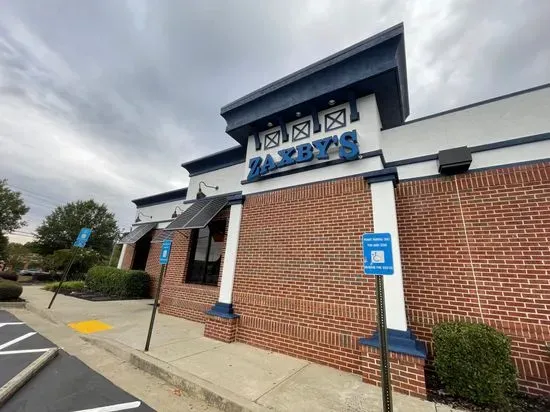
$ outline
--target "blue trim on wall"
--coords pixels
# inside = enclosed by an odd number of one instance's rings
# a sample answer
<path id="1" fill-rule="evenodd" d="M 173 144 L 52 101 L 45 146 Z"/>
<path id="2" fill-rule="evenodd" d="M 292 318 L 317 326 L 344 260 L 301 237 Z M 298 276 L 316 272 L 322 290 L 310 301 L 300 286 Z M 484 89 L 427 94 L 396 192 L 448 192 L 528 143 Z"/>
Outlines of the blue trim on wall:
<path id="1" fill-rule="evenodd" d="M 550 140 L 550 133 L 542 133 L 540 134 L 532 135 L 496 142 L 470 147 L 469 148 L 472 153 L 476 153 L 493 150 L 511 147 L 519 145 L 529 144 L 543 141 Z M 403 159 L 395 161 L 386 162 L 386 166 L 391 167 L 407 165 L 429 161 L 438 160 L 438 154 L 430 154 L 421 156 Z"/>
<path id="2" fill-rule="evenodd" d="M 390 329 L 388 329 L 388 350 L 395 353 L 398 353 L 421 358 L 426 359 L 427 355 L 427 352 L 425 343 L 417 339 L 410 329 L 406 331 L 401 331 Z M 377 329 L 371 338 L 360 338 L 358 342 L 359 344 L 377 348 L 380 348 L 380 341 L 379 332 Z"/>
<path id="3" fill-rule="evenodd" d="M 393 181 L 395 186 L 399 182 L 397 169 L 394 167 L 386 168 L 370 172 L 363 174 L 364 179 L 370 184 L 375 183 L 389 181 Z"/>
<path id="4" fill-rule="evenodd" d="M 229 196 L 228 195 L 227 201 L 228 199 L 228 205 L 243 204 L 244 204 L 245 198 L 246 198 L 245 195 L 239 194 L 234 194 Z"/>
<path id="5" fill-rule="evenodd" d="M 233 313 L 233 305 L 228 303 L 216 302 L 210 310 L 206 311 L 206 314 L 228 319 L 234 319 L 240 317 L 239 315 Z"/>
<path id="6" fill-rule="evenodd" d="M 369 152 L 361 153 L 356 159 L 350 160 L 343 159 L 339 158 L 324 162 L 309 165 L 299 168 L 282 171 L 269 174 L 259 177 L 252 181 L 245 180 L 241 180 L 242 185 L 246 184 L 255 183 L 259 181 L 280 177 L 286 176 L 307 171 L 335 165 L 359 160 L 383 155 L 381 150 L 376 150 Z"/>
<path id="7" fill-rule="evenodd" d="M 242 195 L 242 191 L 235 191 L 237 192 L 232 192 L 218 195 L 206 196 L 205 198 L 211 199 L 225 197 L 229 198 L 235 196 Z M 193 199 L 186 200 L 181 203 L 186 204 L 190 204 L 194 203 L 200 199 L 193 198 Z"/>
<path id="8" fill-rule="evenodd" d="M 334 100 L 338 102 L 348 101 L 348 92 L 353 91 L 357 98 L 371 94 L 376 94 L 382 126 L 389 127 L 402 124 L 409 112 L 408 92 L 402 89 L 407 86 L 406 75 L 403 25 L 399 24 L 391 28 L 294 73 L 222 107 L 221 112 L 227 123 L 226 132 L 238 142 L 244 144 L 254 127 L 261 131 L 269 121 L 274 123 L 280 116 L 286 121 L 294 119 L 297 111 L 307 113 L 313 104 L 318 111 L 328 107 L 328 100 Z"/>
<path id="9" fill-rule="evenodd" d="M 173 201 L 178 200 L 184 200 L 187 195 L 187 188 L 184 188 L 152 195 L 145 197 L 132 200 L 133 203 L 138 207 L 150 206 L 155 204 L 159 204 Z"/>
<path id="10" fill-rule="evenodd" d="M 499 96 L 485 100 L 466 105 L 440 112 L 415 119 L 403 123 L 403 124 L 390 127 L 383 128 L 382 130 L 387 130 L 408 125 L 414 123 L 442 116 L 456 112 L 464 110 L 491 103 L 497 101 L 502 100 L 523 94 L 532 92 L 544 89 L 550 87 L 550 82 L 545 84 L 522 90 Z"/>
<path id="11" fill-rule="evenodd" d="M 190 177 L 217 170 L 245 162 L 246 158 L 246 146 L 248 142 L 245 142 L 244 146 L 239 145 L 204 157 L 180 164 L 189 172 Z"/>

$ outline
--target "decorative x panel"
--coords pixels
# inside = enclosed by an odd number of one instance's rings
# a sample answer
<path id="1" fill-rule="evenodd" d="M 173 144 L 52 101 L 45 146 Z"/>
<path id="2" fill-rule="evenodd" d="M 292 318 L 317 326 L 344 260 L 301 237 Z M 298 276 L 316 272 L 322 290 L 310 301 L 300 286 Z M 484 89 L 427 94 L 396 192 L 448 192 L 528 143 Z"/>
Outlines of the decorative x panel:
<path id="1" fill-rule="evenodd" d="M 341 109 L 336 111 L 329 113 L 325 115 L 325 131 L 329 131 L 337 129 L 346 126 L 346 118 L 345 109 Z"/>
<path id="2" fill-rule="evenodd" d="M 309 120 L 304 122 L 293 125 L 292 130 L 292 140 L 294 141 L 302 139 L 307 138 L 310 136 L 310 124 Z"/>
<path id="3" fill-rule="evenodd" d="M 279 130 L 272 132 L 265 135 L 264 148 L 265 149 L 267 149 L 275 147 L 279 145 L 280 137 L 280 130 Z"/>

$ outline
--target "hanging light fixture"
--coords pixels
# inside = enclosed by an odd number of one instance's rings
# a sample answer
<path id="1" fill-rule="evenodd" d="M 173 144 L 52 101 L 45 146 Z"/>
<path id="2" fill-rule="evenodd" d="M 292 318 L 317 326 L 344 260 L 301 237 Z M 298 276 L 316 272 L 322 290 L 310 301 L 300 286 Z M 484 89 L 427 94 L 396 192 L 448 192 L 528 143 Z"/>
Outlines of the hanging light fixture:
<path id="1" fill-rule="evenodd" d="M 146 215 L 142 212 L 140 211 L 138 211 L 137 218 L 136 216 L 135 223 L 137 223 L 141 222 L 140 215 L 148 218 L 152 219 L 152 216 Z"/>
<path id="2" fill-rule="evenodd" d="M 199 182 L 199 188 L 196 197 L 198 200 L 207 196 L 202 192 L 201 188 L 201 184 L 202 185 L 206 187 L 211 188 L 215 190 L 219 190 L 219 186 L 211 186 L 207 184 L 203 181 Z"/>
<path id="3" fill-rule="evenodd" d="M 177 218 L 178 214 L 177 213 L 178 208 L 181 212 L 185 211 L 179 206 L 176 206 L 172 215 L 173 220 L 174 219 Z"/>

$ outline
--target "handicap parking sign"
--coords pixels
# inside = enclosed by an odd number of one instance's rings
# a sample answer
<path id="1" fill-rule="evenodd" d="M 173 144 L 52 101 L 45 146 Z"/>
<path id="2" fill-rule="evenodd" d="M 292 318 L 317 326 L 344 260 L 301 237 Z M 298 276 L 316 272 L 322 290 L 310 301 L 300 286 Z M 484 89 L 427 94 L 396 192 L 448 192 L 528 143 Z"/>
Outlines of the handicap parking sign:
<path id="1" fill-rule="evenodd" d="M 92 232 L 92 228 L 82 228 L 79 233 L 74 243 L 73 242 L 73 246 L 81 248 L 85 247 L 86 244 L 90 237 Z"/>
<path id="2" fill-rule="evenodd" d="M 168 263 L 171 247 L 172 241 L 170 240 L 164 240 L 162 244 L 161 252 L 159 262 L 160 260 L 160 264 L 166 264 Z"/>
<path id="3" fill-rule="evenodd" d="M 364 233 L 362 236 L 362 243 L 364 262 L 364 274 L 369 275 L 392 275 L 394 271 L 391 240 L 391 234 L 387 233 Z"/>

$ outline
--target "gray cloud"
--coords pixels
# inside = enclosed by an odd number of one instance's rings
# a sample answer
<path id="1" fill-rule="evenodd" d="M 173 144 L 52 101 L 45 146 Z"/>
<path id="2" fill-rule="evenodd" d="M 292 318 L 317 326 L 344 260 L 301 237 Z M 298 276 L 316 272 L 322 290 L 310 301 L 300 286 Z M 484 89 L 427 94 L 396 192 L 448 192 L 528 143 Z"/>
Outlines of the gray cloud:
<path id="1" fill-rule="evenodd" d="M 55 204 L 90 196 L 107 203 L 127 227 L 132 218 L 131 198 L 184 186 L 188 180 L 180 163 L 236 144 L 224 133 L 225 123 L 218 113 L 221 106 L 261 86 L 399 22 L 405 22 L 411 118 L 443 110 L 550 81 L 550 3 L 537 1 L 428 1 L 382 0 L 377 2 L 353 0 L 265 1 L 175 1 L 168 0 L 88 1 L 50 0 L 47 7 L 29 0 L 4 0 L 0 17 L 0 146 L 3 152 L 0 175 L 24 190 L 31 207 L 29 231 L 33 229 Z"/>

